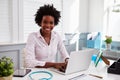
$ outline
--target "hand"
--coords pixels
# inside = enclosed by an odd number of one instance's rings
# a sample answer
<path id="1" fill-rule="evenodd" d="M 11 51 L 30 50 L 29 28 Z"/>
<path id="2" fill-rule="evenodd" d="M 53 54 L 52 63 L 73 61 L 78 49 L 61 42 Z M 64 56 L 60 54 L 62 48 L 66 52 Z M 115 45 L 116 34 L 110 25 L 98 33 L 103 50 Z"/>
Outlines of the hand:
<path id="1" fill-rule="evenodd" d="M 69 58 L 66 58 L 65 61 L 66 65 L 68 62 Z"/>
<path id="2" fill-rule="evenodd" d="M 67 64 L 65 63 L 56 63 L 54 67 L 55 68 L 59 70 L 60 71 L 65 72 Z"/>

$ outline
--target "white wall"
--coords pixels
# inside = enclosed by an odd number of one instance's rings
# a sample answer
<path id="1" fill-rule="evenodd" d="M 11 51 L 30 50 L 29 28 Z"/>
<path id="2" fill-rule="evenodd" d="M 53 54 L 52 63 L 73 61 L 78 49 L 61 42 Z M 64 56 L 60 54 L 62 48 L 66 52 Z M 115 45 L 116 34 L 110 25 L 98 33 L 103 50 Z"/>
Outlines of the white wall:
<path id="1" fill-rule="evenodd" d="M 63 0 L 63 28 L 64 28 L 63 32 L 68 33 L 73 32 L 77 30 L 80 32 L 86 32 L 87 30 L 88 22 L 88 18 L 87 20 L 88 16 L 88 0 L 77 0 L 79 1 L 75 0 Z M 75 11 L 72 13 L 76 14 L 71 16 L 74 17 L 78 18 L 78 25 L 75 24 L 77 24 L 77 20 L 73 19 L 75 20 L 72 20 L 73 22 L 72 23 L 75 25 L 71 26 L 71 19 L 70 20 L 71 15 L 69 14 L 71 14 L 71 10 Z M 74 5 L 74 2 L 76 5 L 75 1 L 80 2 L 76 4 L 79 4 L 78 14 L 80 15 L 77 15 L 77 10 L 76 12 L 74 7 L 72 10 L 72 6 Z M 72 30 L 70 29 L 73 28 Z"/>
<path id="2" fill-rule="evenodd" d="M 78 32 L 96 32 L 100 31 L 100 32 L 102 31 L 103 23 L 104 7 L 104 0 L 79 0 L 79 16 L 76 17 L 80 17 L 79 18 L 79 25 L 77 29 L 80 31 Z M 70 29 L 71 28 L 70 25 L 70 8 L 73 3 L 74 0 L 68 0 L 70 1 L 66 0 L 63 0 L 63 26 L 64 30 L 62 31 L 67 32 L 71 32 Z M 76 15 L 73 15 L 75 18 L 76 16 Z"/>
<path id="3" fill-rule="evenodd" d="M 88 20 L 89 20 L 88 23 L 88 31 L 93 32 L 100 31 L 101 32 L 103 27 L 103 23 L 104 9 L 104 0 L 89 0 L 89 13 L 88 17 L 89 15 Z"/>
<path id="4" fill-rule="evenodd" d="M 88 30 L 87 26 L 88 28 L 88 16 L 89 12 L 88 14 L 89 7 L 89 3 L 87 2 L 90 0 L 80 0 L 80 10 L 79 23 L 79 32 L 87 32 Z"/>
<path id="5" fill-rule="evenodd" d="M 75 7 L 74 3 L 77 1 L 80 1 L 78 0 L 63 0 L 63 21 L 62 19 L 63 23 L 63 32 L 66 33 L 70 33 L 74 31 L 75 31 L 78 26 L 77 24 L 77 27 L 75 27 L 77 23 L 74 21 L 78 21 L 74 19 L 79 16 L 75 16 L 77 15 L 77 11 L 78 11 L 77 9 L 76 12 L 74 7 Z M 75 15 L 74 16 L 74 14 L 75 14 Z M 73 16 L 71 16 L 71 15 L 72 15 Z M 72 20 L 71 18 L 72 17 Z"/>

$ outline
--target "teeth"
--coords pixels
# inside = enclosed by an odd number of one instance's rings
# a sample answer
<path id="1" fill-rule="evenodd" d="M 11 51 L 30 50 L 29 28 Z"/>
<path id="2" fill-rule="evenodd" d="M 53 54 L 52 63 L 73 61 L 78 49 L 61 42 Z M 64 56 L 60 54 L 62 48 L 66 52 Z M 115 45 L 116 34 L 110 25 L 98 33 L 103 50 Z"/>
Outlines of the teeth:
<path id="1" fill-rule="evenodd" d="M 47 30 L 51 30 L 49 29 L 44 29 Z"/>

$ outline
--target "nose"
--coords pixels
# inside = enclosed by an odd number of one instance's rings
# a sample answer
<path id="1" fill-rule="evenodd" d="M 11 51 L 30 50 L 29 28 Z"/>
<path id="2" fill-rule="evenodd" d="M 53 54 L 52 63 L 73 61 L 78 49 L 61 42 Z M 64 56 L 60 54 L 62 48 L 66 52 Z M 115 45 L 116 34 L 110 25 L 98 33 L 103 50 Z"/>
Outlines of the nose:
<path id="1" fill-rule="evenodd" d="M 44 26 L 46 26 L 46 28 L 52 28 L 54 26 L 52 24 L 48 23 Z"/>
<path id="2" fill-rule="evenodd" d="M 49 23 L 47 23 L 46 26 L 49 27 L 52 25 Z"/>

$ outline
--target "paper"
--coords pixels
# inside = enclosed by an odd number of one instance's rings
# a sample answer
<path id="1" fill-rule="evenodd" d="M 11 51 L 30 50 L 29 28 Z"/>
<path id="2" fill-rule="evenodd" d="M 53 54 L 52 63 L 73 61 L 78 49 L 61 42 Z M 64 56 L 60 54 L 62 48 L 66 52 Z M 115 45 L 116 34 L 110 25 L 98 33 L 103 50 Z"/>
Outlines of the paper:
<path id="1" fill-rule="evenodd" d="M 93 33 L 89 33 L 87 36 L 87 40 L 95 40 L 98 35 L 98 32 L 91 32 Z"/>
<path id="2" fill-rule="evenodd" d="M 68 80 L 103 80 L 97 77 L 92 76 L 87 74 L 84 74 L 80 75 L 70 79 Z"/>

